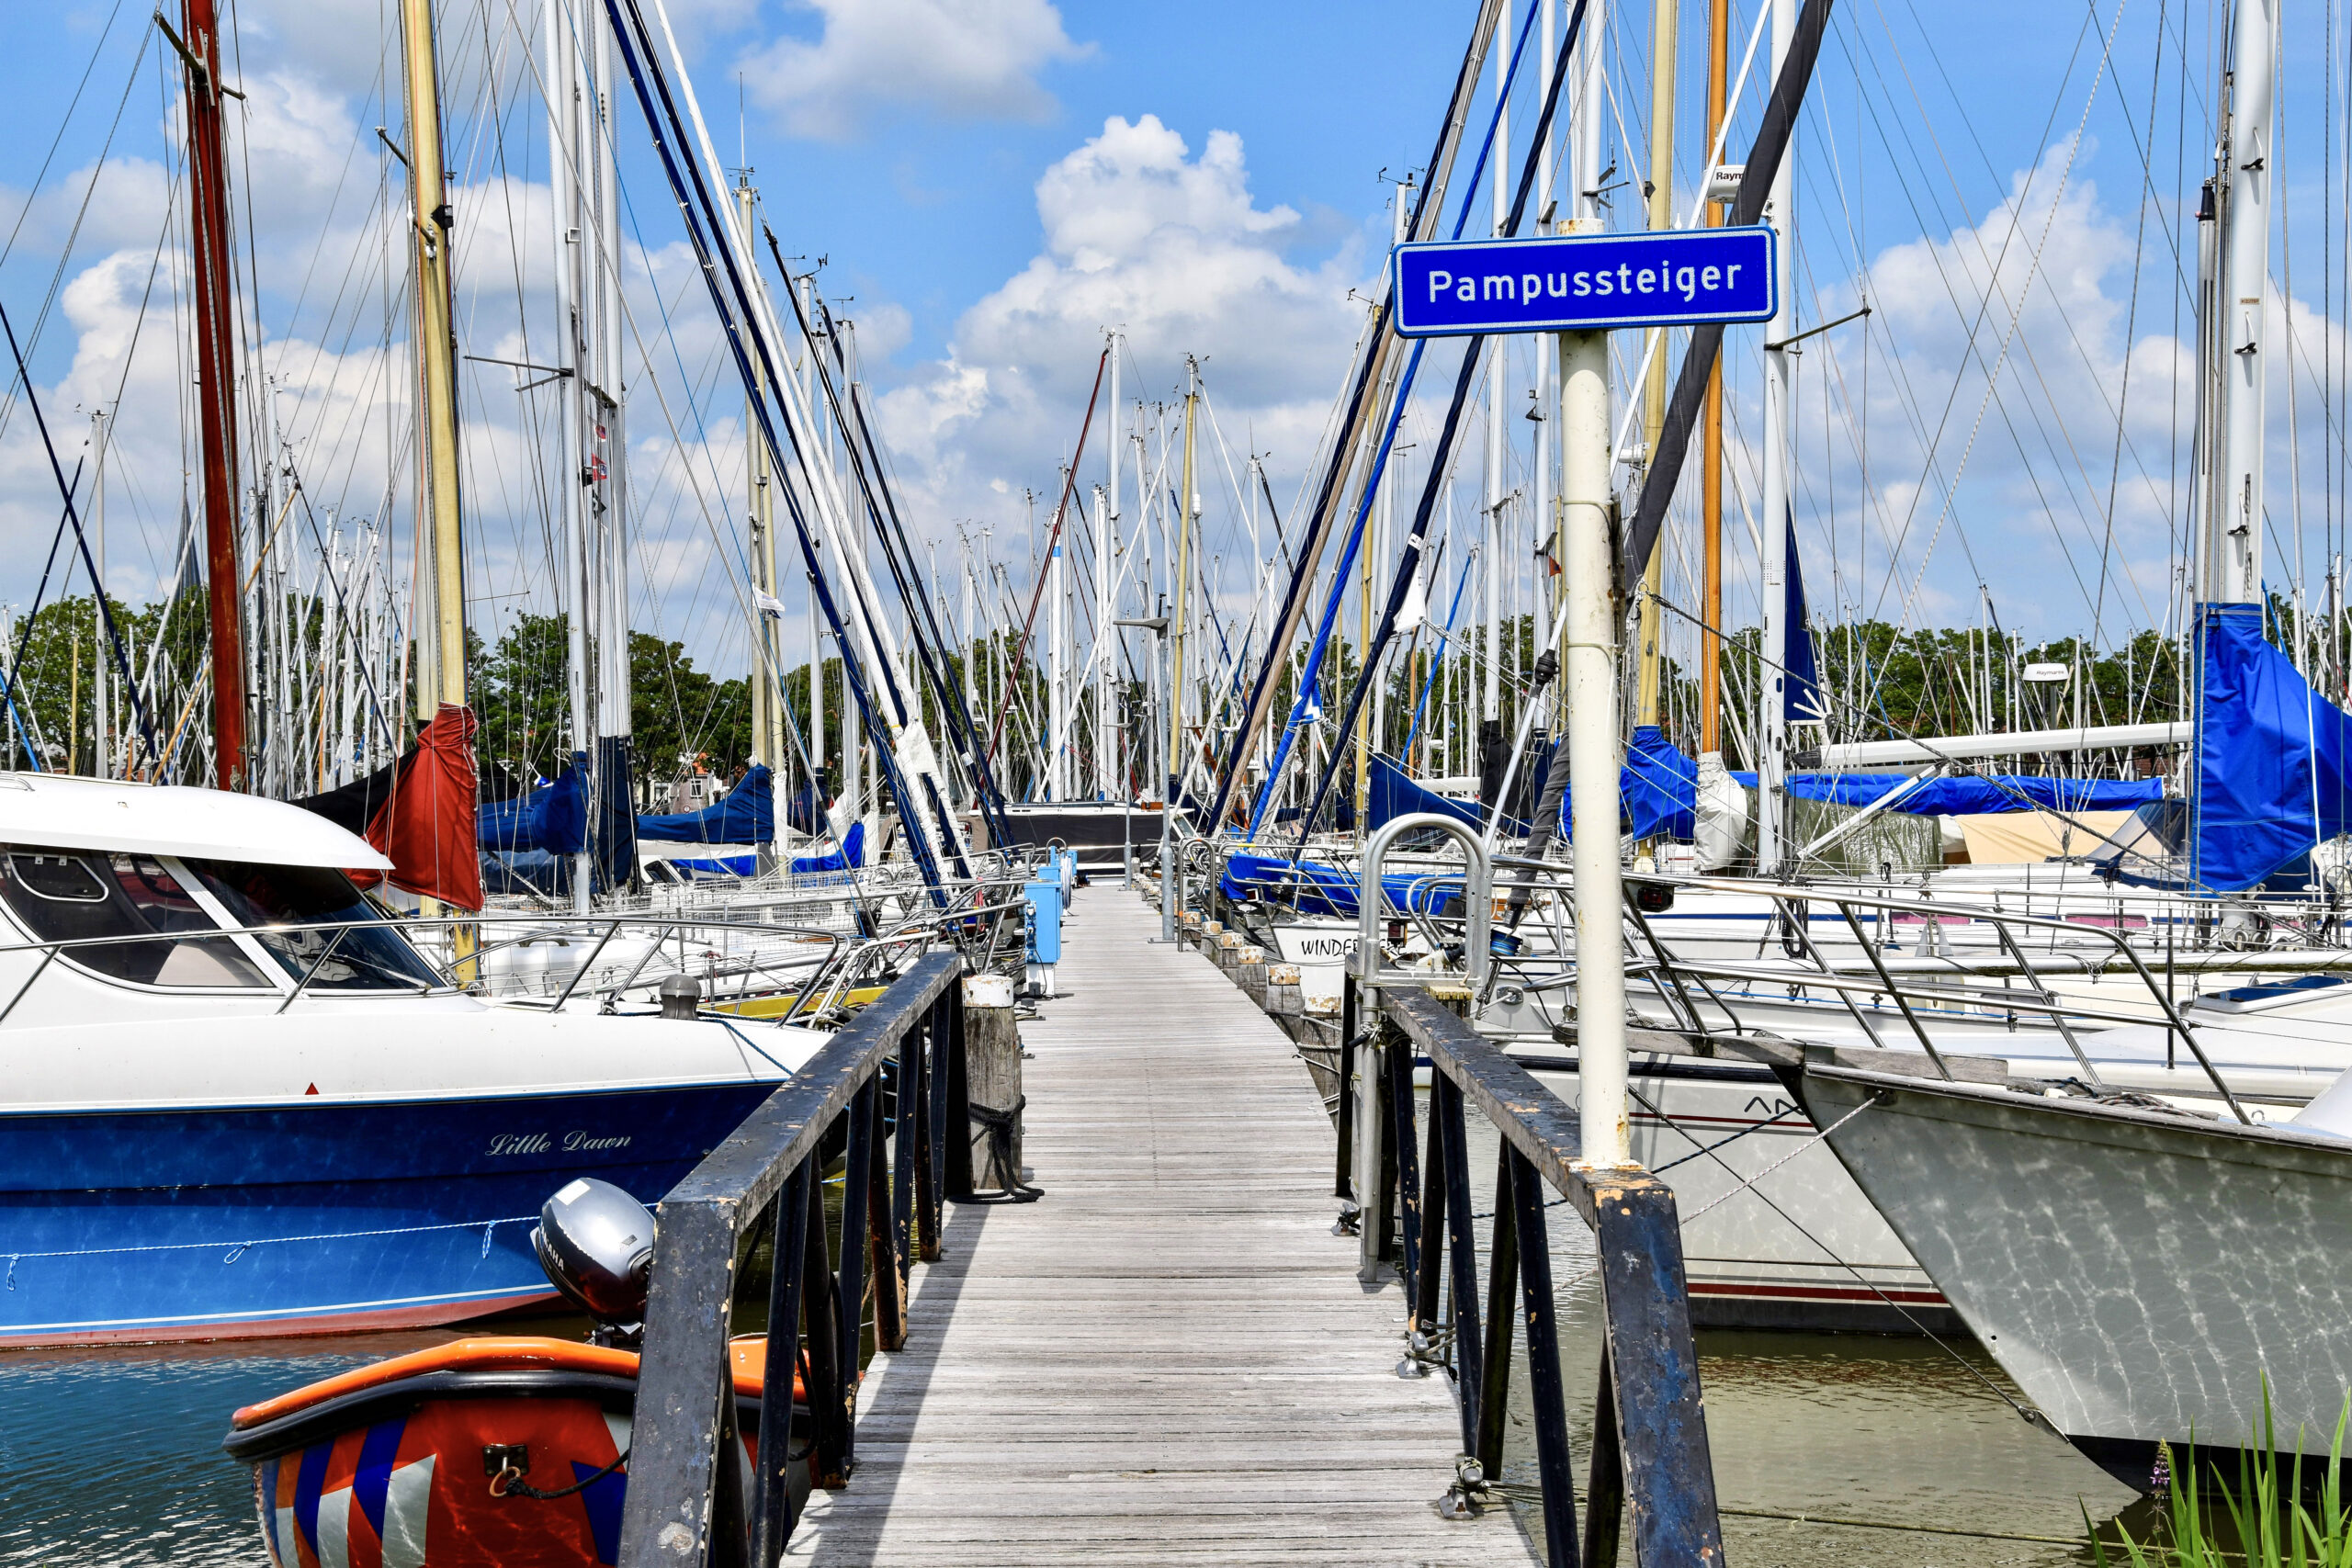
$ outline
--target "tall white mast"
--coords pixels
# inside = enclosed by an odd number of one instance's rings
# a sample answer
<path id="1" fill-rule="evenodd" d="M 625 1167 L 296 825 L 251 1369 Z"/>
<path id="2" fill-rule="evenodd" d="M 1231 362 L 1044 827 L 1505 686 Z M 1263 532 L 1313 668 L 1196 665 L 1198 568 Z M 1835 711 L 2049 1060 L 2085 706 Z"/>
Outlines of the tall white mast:
<path id="1" fill-rule="evenodd" d="M 808 737 L 811 766 L 821 773 L 827 754 L 823 670 L 823 615 L 817 584 L 813 574 L 808 581 L 808 611 L 809 691 L 809 725 Z M 808 333 L 802 338 L 798 373 L 803 403 L 809 401 L 809 388 L 816 370 L 816 354 L 813 275 L 804 275 L 797 281 L 801 301 L 801 319 L 808 324 Z M 820 789 L 819 807 L 825 804 Z M 845 680 L 843 700 L 848 701 Z"/>
<path id="2" fill-rule="evenodd" d="M 2201 597 L 2210 602 L 2256 603 L 2262 596 L 2263 464 L 2267 327 L 2267 290 L 2276 55 L 2278 44 L 2278 0 L 2234 0 L 2228 62 L 2222 84 L 2222 111 L 2213 191 L 2216 211 L 2202 336 L 2206 376 L 2218 384 L 2218 417 L 2208 422 L 2205 540 Z"/>
<path id="3" fill-rule="evenodd" d="M 1498 334 L 1491 341 L 1487 394 L 1487 432 L 1484 511 L 1485 536 L 1489 542 L 1488 561 L 1498 564 L 1506 556 L 1500 546 L 1508 427 L 1507 358 L 1510 338 Z M 1497 98 L 1504 106 L 1497 121 L 1493 186 L 1493 233 L 1501 235 L 1510 205 L 1501 171 L 1508 162 L 1509 129 L 1506 74 L 1513 4 L 1507 0 L 1498 16 L 1494 47 Z M 1482 717 L 1491 720 L 1499 718 L 1501 593 L 1500 571 L 1490 567 L 1485 580 L 1486 664 Z M 1539 364 L 1547 356 L 1539 349 Z"/>
<path id="4" fill-rule="evenodd" d="M 752 591 L 750 622 L 752 639 L 751 679 L 752 760 L 781 775 L 786 771 L 778 724 L 781 697 L 775 677 L 776 667 L 770 655 L 775 645 L 770 634 L 771 609 L 777 602 L 776 559 L 774 535 L 774 481 L 765 447 L 758 436 L 755 412 L 748 409 L 744 419 L 749 566 Z M 758 195 L 750 183 L 749 168 L 740 173 L 736 197 L 745 229 L 753 226 Z M 777 782 L 779 795 L 786 793 L 780 775 Z"/>
<path id="5" fill-rule="evenodd" d="M 97 613 L 93 628 L 97 634 L 93 669 L 93 740 L 94 773 L 100 778 L 112 778 L 110 714 L 107 681 L 110 651 L 103 636 L 106 624 L 106 467 L 108 421 L 104 411 L 96 412 L 91 415 L 95 466 L 93 517 L 95 557 L 98 579 L 94 584 L 94 600 Z"/>
<path id="6" fill-rule="evenodd" d="M 1117 740 L 1111 690 L 1112 658 L 1115 646 L 1113 617 L 1111 528 L 1107 495 L 1102 486 L 1095 486 L 1092 491 L 1096 568 L 1096 604 L 1093 670 L 1095 723 L 1093 739 L 1095 798 L 1108 800 L 1114 797 Z"/>
<path id="7" fill-rule="evenodd" d="M 564 374 L 558 426 L 558 506 L 564 539 L 564 590 L 560 598 L 567 616 L 567 693 L 571 739 L 587 788 L 591 841 L 573 857 L 572 891 L 575 909 L 589 909 L 594 882 L 594 830 L 601 820 L 596 803 L 598 711 L 594 643 L 604 602 L 596 587 L 595 519 L 591 478 L 596 471 L 595 414 L 590 384 L 599 367 L 590 346 L 595 266 L 591 251 L 602 231 L 594 228 L 589 192 L 590 82 L 581 67 L 588 46 L 573 0 L 547 0 L 543 8 L 550 135 L 549 170 L 553 198 L 559 369 Z"/>
<path id="8" fill-rule="evenodd" d="M 1109 427 L 1106 433 L 1107 493 L 1098 493 L 1095 564 L 1097 609 L 1095 639 L 1099 654 L 1096 673 L 1096 717 L 1095 746 L 1098 796 L 1105 801 L 1115 797 L 1121 788 L 1118 771 L 1120 732 L 1114 698 L 1114 658 L 1121 640 L 1113 625 L 1115 615 L 1115 544 L 1120 515 L 1119 472 L 1122 443 L 1120 434 L 1122 334 L 1114 332 L 1110 337 Z"/>
<path id="9" fill-rule="evenodd" d="M 1069 792 L 1069 771 L 1067 765 L 1067 740 L 1065 732 L 1068 711 L 1067 692 L 1066 636 L 1069 610 L 1064 530 L 1057 529 L 1051 540 L 1047 563 L 1048 651 L 1046 734 L 1046 796 L 1057 804 L 1068 801 Z"/>
<path id="10" fill-rule="evenodd" d="M 1566 710 L 1573 832 L 1571 848 L 1577 928 L 1583 936 L 1576 986 L 1580 1049 L 1580 1127 L 1583 1161 L 1600 1168 L 1630 1164 L 1620 839 L 1617 626 L 1610 589 L 1611 568 L 1610 477 L 1613 459 L 1607 333 L 1589 332 L 1559 334 L 1561 446 L 1564 457 L 1559 549 L 1566 609 L 1559 701 Z M 1597 0 L 1589 9 L 1578 47 L 1588 67 L 1576 99 L 1570 142 L 1577 155 L 1577 231 L 1600 231 L 1593 188 L 1598 169 L 1600 42 L 1605 34 Z"/>
<path id="11" fill-rule="evenodd" d="M 1780 870 L 1787 741 L 1785 671 L 1791 631 L 1787 615 L 1788 548 L 1793 459 L 1790 354 L 1782 345 L 1795 330 L 1792 196 L 1796 128 L 1792 125 L 1790 142 L 1778 164 L 1764 217 L 1777 235 L 1775 256 L 1777 314 L 1765 325 L 1762 474 L 1761 661 L 1758 766 L 1758 868 L 1767 875 Z M 1771 79 L 1777 80 L 1781 65 L 1794 40 L 1797 0 L 1771 0 Z"/>
<path id="12" fill-rule="evenodd" d="M 585 486 L 594 508 L 599 560 L 596 585 L 602 603 L 599 630 L 598 732 L 605 740 L 595 776 L 607 819 L 618 815 L 633 822 L 635 801 L 626 798 L 632 730 L 632 694 L 626 503 L 628 492 L 625 386 L 617 188 L 612 117 L 616 81 L 611 32 L 601 7 L 592 6 L 585 29 L 594 45 L 586 57 L 594 73 L 582 121 L 589 175 L 587 209 L 596 243 L 590 276 L 589 364 L 593 366 L 590 481 Z"/>

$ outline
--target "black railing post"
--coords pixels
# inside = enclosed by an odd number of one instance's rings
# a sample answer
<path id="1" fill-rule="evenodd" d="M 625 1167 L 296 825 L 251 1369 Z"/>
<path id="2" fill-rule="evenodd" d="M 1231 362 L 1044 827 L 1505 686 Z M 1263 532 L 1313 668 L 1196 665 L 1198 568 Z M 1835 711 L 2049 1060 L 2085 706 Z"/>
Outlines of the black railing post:
<path id="1" fill-rule="evenodd" d="M 1513 1300 L 1519 1271 L 1517 1234 L 1510 1168 L 1513 1156 L 1508 1142 L 1498 1147 L 1491 1238 L 1484 1358 L 1479 1398 L 1476 1456 L 1487 1476 L 1500 1477 L 1507 1412 L 1511 1352 L 1517 1312 Z"/>
<path id="2" fill-rule="evenodd" d="M 1415 1122 L 1415 1102 L 1412 1080 L 1414 1051 L 1411 1042 L 1391 1030 L 1384 1054 L 1392 1134 L 1387 1142 L 1396 1173 L 1396 1207 L 1401 1217 L 1400 1279 L 1409 1295 L 1417 1287 L 1421 1258 L 1422 1205 Z"/>
<path id="3" fill-rule="evenodd" d="M 743 1568 L 747 1562 L 748 1526 L 743 1483 L 743 1467 L 740 1461 L 741 1431 L 730 1356 L 723 1368 L 719 1393 L 718 1463 L 715 1478 L 708 1568 Z"/>
<path id="4" fill-rule="evenodd" d="M 920 1256 L 926 1262 L 936 1261 L 941 1255 L 939 1235 L 943 1214 L 942 1181 L 946 1111 L 943 1079 L 950 1029 L 950 1011 L 944 996 L 931 1010 L 926 1027 L 925 1067 L 922 1076 L 922 1134 L 917 1165 L 918 1201 L 921 1230 Z"/>
<path id="5" fill-rule="evenodd" d="M 1637 1562 L 1723 1562 L 1720 1519 L 1689 1308 L 1677 1209 L 1670 1187 L 1645 1172 L 1581 1172 L 1599 1252 L 1612 1401 Z"/>
<path id="6" fill-rule="evenodd" d="M 1465 1115 L 1461 1089 L 1448 1076 L 1439 1072 L 1432 1080 L 1432 1130 L 1442 1128 L 1442 1170 L 1445 1209 L 1445 1229 L 1451 1269 L 1451 1308 L 1464 1452 L 1478 1452 L 1485 1369 L 1476 1286 L 1474 1221 L 1468 1183 Z"/>
<path id="7" fill-rule="evenodd" d="M 1373 1224 L 1375 1245 L 1371 1256 L 1385 1264 L 1398 1256 L 1398 1174 L 1396 1139 L 1392 1130 L 1395 1122 L 1393 1079 L 1390 1058 L 1399 1050 L 1399 1041 L 1384 1030 L 1370 1048 L 1375 1053 L 1369 1076 L 1373 1093 L 1373 1128 L 1381 1130 L 1376 1165 L 1373 1173 L 1373 1201 L 1366 1207 L 1372 1212 L 1361 1217 Z"/>
<path id="8" fill-rule="evenodd" d="M 875 1301 L 876 1343 L 877 1349 L 895 1351 L 904 1347 L 907 1329 L 907 1286 L 905 1252 L 889 1160 L 885 1152 L 886 1123 L 882 1096 L 877 1086 L 872 1095 L 868 1116 L 869 1149 L 867 1251 Z"/>
<path id="9" fill-rule="evenodd" d="M 840 1322 L 837 1326 L 842 1393 L 842 1456 L 844 1474 L 854 1472 L 855 1462 L 855 1426 L 865 1289 L 872 1170 L 874 1107 L 878 1090 L 870 1078 L 857 1091 L 846 1114 L 847 1140 L 838 1263 Z"/>
<path id="10" fill-rule="evenodd" d="M 1421 1160 L 1419 1254 L 1413 1298 L 1412 1328 L 1425 1330 L 1437 1324 L 1441 1314 L 1445 1244 L 1450 1210 L 1444 1178 L 1445 1131 L 1439 1100 L 1443 1075 L 1433 1075 L 1425 1157 Z"/>
<path id="11" fill-rule="evenodd" d="M 753 1558 L 756 1568 L 776 1568 L 795 1524 L 789 1483 L 794 1382 L 798 1356 L 799 1291 L 808 1212 L 804 1185 L 808 1179 L 808 1164 L 805 1160 L 791 1175 L 774 1203 L 773 1252 L 763 1386 L 762 1424 L 753 1510 L 756 1526 Z"/>
<path id="12" fill-rule="evenodd" d="M 812 1483 L 827 1489 L 839 1489 L 847 1480 L 847 1439 L 843 1429 L 845 1406 L 837 1324 L 837 1279 L 831 1268 L 820 1179 L 805 1182 L 808 1217 L 803 1247 L 802 1295 L 806 1353 L 809 1370 L 807 1391 L 814 1446 Z"/>
<path id="13" fill-rule="evenodd" d="M 1597 1391 L 1586 1505 L 1584 1568 L 1615 1568 L 1619 1557 L 1625 1481 L 1611 1367 L 1611 1355 L 1604 1342 Z"/>
<path id="14" fill-rule="evenodd" d="M 1573 1467 L 1557 1344 L 1556 1315 L 1544 1215 L 1545 1186 L 1532 1164 L 1506 1144 L 1510 1193 L 1520 1241 L 1520 1268 L 1543 1509 L 1546 1535 L 1547 1561 L 1552 1568 L 1579 1568 L 1579 1546 L 1577 1537 Z"/>
<path id="15" fill-rule="evenodd" d="M 918 1191 L 922 1188 L 922 1147 L 927 1119 L 922 1025 L 910 1029 L 900 1042 L 895 1082 L 896 1102 L 892 1139 L 893 1180 L 891 1211 L 894 1247 L 903 1297 L 911 1269 L 915 1246 L 914 1224 Z"/>
<path id="16" fill-rule="evenodd" d="M 1343 976 L 1338 1067 L 1337 1145 L 1334 1197 L 1357 1201 L 1359 1213 L 1363 1206 L 1354 1190 L 1352 1178 L 1355 1106 L 1352 1086 L 1355 1070 L 1359 1010 L 1357 984 L 1352 975 Z"/>
<path id="17" fill-rule="evenodd" d="M 944 1113 L 943 1197 L 969 1200 L 975 1192 L 965 1023 L 962 986 L 958 984 L 948 992 L 947 1065 L 942 1086 L 942 1110 Z"/>

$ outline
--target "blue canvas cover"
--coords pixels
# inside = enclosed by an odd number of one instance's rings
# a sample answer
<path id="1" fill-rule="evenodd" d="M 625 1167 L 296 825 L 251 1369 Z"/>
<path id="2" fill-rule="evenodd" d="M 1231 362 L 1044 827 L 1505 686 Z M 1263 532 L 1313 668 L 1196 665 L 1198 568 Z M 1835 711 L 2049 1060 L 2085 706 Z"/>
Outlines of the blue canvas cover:
<path id="1" fill-rule="evenodd" d="M 637 834 L 639 840 L 661 842 L 733 844 L 772 842 L 775 835 L 772 772 L 764 765 L 753 765 L 727 795 L 696 812 L 665 815 L 647 815 L 637 818 Z"/>
<path id="2" fill-rule="evenodd" d="M 1368 811 L 1375 829 L 1400 816 L 1419 813 L 1432 813 L 1447 816 L 1473 829 L 1483 829 L 1485 817 L 1477 805 L 1439 795 L 1406 776 L 1402 770 L 1386 757 L 1375 754 L 1371 760 L 1368 793 Z"/>
<path id="3" fill-rule="evenodd" d="M 1694 838 L 1697 761 L 1681 751 L 1656 726 L 1639 726 L 1628 742 L 1621 777 L 1621 804 L 1632 838 Z M 1562 832 L 1568 833 L 1567 804 L 1564 797 Z"/>
<path id="4" fill-rule="evenodd" d="M 2352 718 L 2314 692 L 2288 659 L 2265 640 L 2260 605 L 2210 604 L 2199 606 L 2200 693 L 2195 725 L 2196 787 L 2191 795 L 2191 875 L 2193 882 L 2216 891 L 2240 891 L 2255 886 L 2320 843 L 2352 828 L 2352 785 L 2346 783 L 2346 759 L 2352 756 Z"/>
<path id="5" fill-rule="evenodd" d="M 1354 873 L 1315 863 L 1238 853 L 1228 856 L 1219 886 L 1227 897 L 1238 901 L 1254 898 L 1291 904 L 1302 913 L 1354 917 L 1359 911 L 1359 879 Z M 1430 886 L 1419 874 L 1383 874 L 1382 883 L 1390 909 L 1403 909 L 1409 899 L 1415 912 L 1442 913 L 1459 902 L 1459 888 Z"/>
<path id="6" fill-rule="evenodd" d="M 1975 815 L 2041 809 L 2069 812 L 2134 809 L 2164 799 L 2162 779 L 2120 780 L 2010 774 L 1936 778 L 1920 783 L 1886 809 L 1916 815 Z M 1653 726 L 1642 726 L 1628 741 L 1620 780 L 1623 827 L 1631 838 L 1694 838 L 1697 764 Z M 1374 757 L 1368 798 L 1374 826 L 1412 811 L 1444 814 L 1476 829 L 1485 825 L 1479 807 L 1438 795 L 1408 778 L 1392 761 Z M 1903 773 L 1815 773 L 1790 774 L 1787 790 L 1795 797 L 1857 807 L 1868 806 L 1915 780 Z M 1758 784 L 1755 773 L 1733 772 L 1729 777 L 1750 790 Z M 1568 799 L 1563 796 L 1559 833 L 1571 837 Z M 1515 820 L 1505 822 L 1507 833 L 1523 833 L 1525 826 Z"/>
<path id="7" fill-rule="evenodd" d="M 853 824 L 839 849 L 816 856 L 795 857 L 788 863 L 791 873 L 815 873 L 845 871 L 862 866 L 865 826 L 862 820 Z"/>
<path id="8" fill-rule="evenodd" d="M 1634 837 L 1690 837 L 1693 834 L 1696 763 L 1667 739 L 1657 727 L 1637 728 L 1620 774 L 1623 814 Z M 1369 790 L 1369 811 L 1375 828 L 1400 815 L 1424 812 L 1448 816 L 1475 829 L 1485 828 L 1484 809 L 1478 805 L 1436 795 L 1410 779 L 1390 760 L 1376 755 L 1372 761 Z M 1507 834 L 1524 834 L 1526 824 L 1511 818 L 1503 824 Z M 1562 833 L 1567 832 L 1567 807 L 1564 798 Z"/>
<path id="9" fill-rule="evenodd" d="M 2132 810 L 2163 798 L 2163 780 L 2075 779 L 2052 776 L 2009 775 L 1940 777 L 1920 784 L 1887 809 L 1916 815 L 1979 815 L 2040 809 L 2071 812 L 2097 810 Z M 1814 773 L 1792 774 L 1788 791 L 1796 797 L 1852 807 L 1869 806 L 1911 780 L 1909 774 Z M 1749 787 L 1756 785 L 1754 773 L 1734 773 L 1734 777 Z"/>
<path id="10" fill-rule="evenodd" d="M 531 789 L 510 800 L 482 803 L 478 809 L 477 836 L 479 847 L 504 856 L 537 851 L 558 856 L 578 854 L 587 848 L 588 828 L 582 775 L 575 767 L 562 772 L 553 782 Z"/>

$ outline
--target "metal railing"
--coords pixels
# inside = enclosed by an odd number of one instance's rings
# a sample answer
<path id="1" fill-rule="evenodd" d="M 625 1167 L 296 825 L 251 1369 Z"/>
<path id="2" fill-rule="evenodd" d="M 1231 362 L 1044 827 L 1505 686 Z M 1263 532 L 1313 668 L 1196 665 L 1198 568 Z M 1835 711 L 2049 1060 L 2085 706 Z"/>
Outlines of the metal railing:
<path id="1" fill-rule="evenodd" d="M 879 1264 L 873 1277 L 876 1347 L 894 1351 L 906 1342 L 909 1275 L 913 1258 L 937 1258 L 944 1199 L 969 1195 L 972 1182 L 958 953 L 928 953 L 843 1029 L 661 1201 L 618 1558 L 623 1568 L 775 1567 L 796 1523 L 787 1472 L 796 1461 L 811 1461 L 817 1485 L 840 1487 L 854 1467 L 859 1339 L 868 1258 Z M 743 1489 L 729 1341 L 739 1271 L 751 1238 L 773 1236 L 761 1441 L 748 1496 Z M 823 1154 L 838 1133 L 846 1156 L 838 1256 L 829 1241 L 822 1196 Z M 804 1346 L 811 1448 L 795 1456 L 786 1417 Z M 896 1115 L 886 1115 L 882 1074 L 891 1069 Z"/>
<path id="2" fill-rule="evenodd" d="M 1576 1113 L 1436 997 L 1407 985 L 1365 993 L 1351 973 L 1345 990 L 1337 1196 L 1355 1201 L 1368 1262 L 1396 1262 L 1409 1294 L 1413 1359 L 1451 1371 L 1456 1382 L 1462 1449 L 1449 1509 L 1490 1500 L 1502 1466 L 1515 1324 L 1524 1323 L 1541 1506 L 1550 1563 L 1607 1568 L 1618 1561 L 1621 1517 L 1628 1498 L 1638 1562 L 1722 1562 L 1723 1547 L 1674 1196 L 1668 1185 L 1638 1168 L 1596 1169 L 1583 1165 Z M 1546 1224 L 1547 1189 L 1572 1204 L 1596 1237 L 1605 1327 L 1581 1537 Z M 1474 1103 L 1500 1134 L 1487 1276 L 1480 1292 L 1468 1159 L 1466 1107 Z M 1361 1084 L 1377 1136 L 1363 1173 L 1354 1168 L 1352 1084 Z M 1417 1138 L 1412 1076 L 1416 1052 L 1427 1056 L 1433 1069 L 1426 1134 Z M 1378 998 L 1374 1028 L 1353 1027 L 1366 995 Z"/>

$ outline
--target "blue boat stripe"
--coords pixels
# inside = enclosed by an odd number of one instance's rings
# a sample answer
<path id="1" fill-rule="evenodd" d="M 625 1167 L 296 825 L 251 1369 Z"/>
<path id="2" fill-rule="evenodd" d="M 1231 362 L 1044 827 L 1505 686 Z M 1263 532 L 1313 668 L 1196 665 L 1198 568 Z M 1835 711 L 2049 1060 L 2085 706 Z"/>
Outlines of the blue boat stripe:
<path id="1" fill-rule="evenodd" d="M 383 1536 L 385 1500 L 390 1476 L 405 1427 L 405 1416 L 371 1427 L 364 1438 L 354 1483 L 354 1496 L 380 1541 Z"/>
<path id="2" fill-rule="evenodd" d="M 295 1523 L 300 1533 L 315 1552 L 318 1548 L 318 1518 L 322 1485 L 333 1452 L 334 1441 L 330 1439 L 303 1450 L 298 1474 L 294 1505 Z"/>

